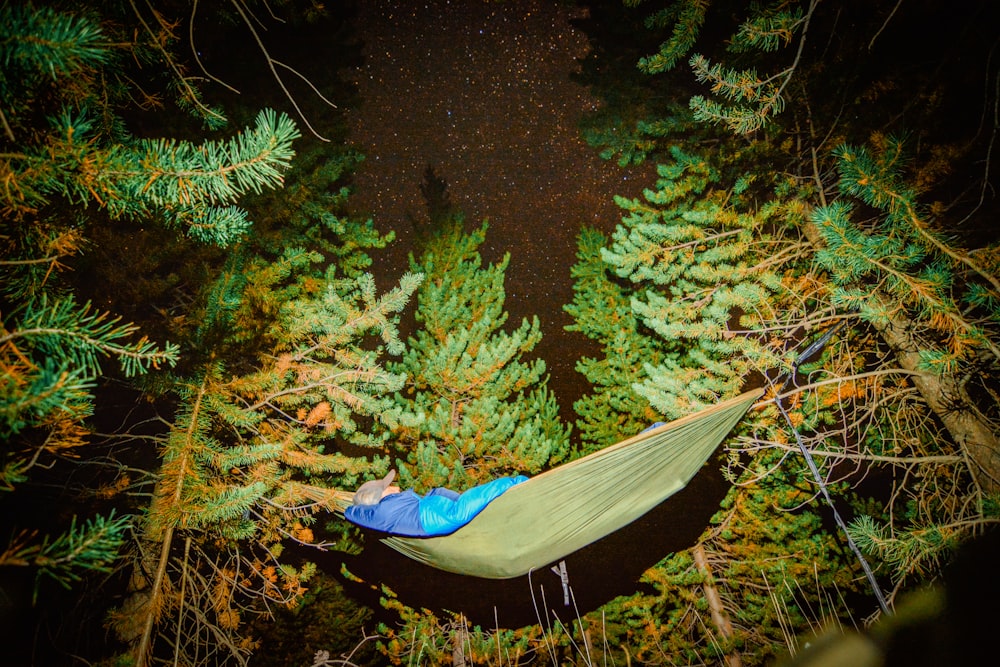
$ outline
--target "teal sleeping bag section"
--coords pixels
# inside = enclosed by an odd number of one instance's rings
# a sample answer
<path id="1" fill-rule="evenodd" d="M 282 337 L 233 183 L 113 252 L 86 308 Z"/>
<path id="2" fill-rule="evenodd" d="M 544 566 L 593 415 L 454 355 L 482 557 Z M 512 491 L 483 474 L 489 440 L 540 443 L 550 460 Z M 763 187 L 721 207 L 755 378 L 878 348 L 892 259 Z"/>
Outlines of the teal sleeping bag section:
<path id="1" fill-rule="evenodd" d="M 421 498 L 419 502 L 419 513 L 420 523 L 426 535 L 431 536 L 447 535 L 454 532 L 465 525 L 493 500 L 514 486 L 528 480 L 526 476 L 500 478 L 472 488 L 462 493 L 451 496 L 443 494 L 431 494 Z"/>

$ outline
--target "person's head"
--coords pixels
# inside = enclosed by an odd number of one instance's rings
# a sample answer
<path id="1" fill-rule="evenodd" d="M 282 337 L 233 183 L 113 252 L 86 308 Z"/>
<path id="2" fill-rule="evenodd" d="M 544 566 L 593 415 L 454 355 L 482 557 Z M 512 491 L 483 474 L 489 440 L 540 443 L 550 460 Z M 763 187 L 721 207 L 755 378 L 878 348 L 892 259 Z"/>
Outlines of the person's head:
<path id="1" fill-rule="evenodd" d="M 395 476 L 395 470 L 390 470 L 384 478 L 363 483 L 356 491 L 353 497 L 353 505 L 373 505 L 378 504 L 383 497 L 390 494 L 399 492 L 399 486 L 390 485 Z"/>

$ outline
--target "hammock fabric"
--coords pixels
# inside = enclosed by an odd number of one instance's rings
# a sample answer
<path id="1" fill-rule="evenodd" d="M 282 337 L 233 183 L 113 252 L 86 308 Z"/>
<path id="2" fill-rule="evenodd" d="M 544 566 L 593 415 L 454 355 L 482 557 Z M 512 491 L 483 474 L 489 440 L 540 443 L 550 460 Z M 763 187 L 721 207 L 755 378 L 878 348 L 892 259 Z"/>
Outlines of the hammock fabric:
<path id="1" fill-rule="evenodd" d="M 752 404 L 763 394 L 763 390 L 754 390 L 638 435 L 548 471 L 509 489 L 483 509 L 471 522 L 450 535 L 427 538 L 386 537 L 382 541 L 408 557 L 438 569 L 466 575 L 492 579 L 510 579 L 551 564 L 634 521 L 686 486 Z"/>

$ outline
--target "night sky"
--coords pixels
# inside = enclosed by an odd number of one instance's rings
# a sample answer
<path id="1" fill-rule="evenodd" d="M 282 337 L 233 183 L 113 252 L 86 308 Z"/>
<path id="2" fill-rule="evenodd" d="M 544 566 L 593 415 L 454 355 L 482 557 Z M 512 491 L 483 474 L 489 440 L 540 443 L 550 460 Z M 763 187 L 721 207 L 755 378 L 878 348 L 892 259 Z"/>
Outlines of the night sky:
<path id="1" fill-rule="evenodd" d="M 560 307 L 572 300 L 571 266 L 575 259 L 577 231 L 585 224 L 610 232 L 621 217 L 611 195 L 637 195 L 650 181 L 602 159 L 578 137 L 577 120 L 599 104 L 584 87 L 569 80 L 588 48 L 586 36 L 569 24 L 585 10 L 537 0 L 511 0 L 500 3 L 436 0 L 423 2 L 378 0 L 359 3 L 356 30 L 364 45 L 365 65 L 348 75 L 358 86 L 362 104 L 350 113 L 351 142 L 367 155 L 355 180 L 354 209 L 373 216 L 380 230 L 396 230 L 398 238 L 388 264 L 403 272 L 414 233 L 407 214 L 423 219 L 427 213 L 419 188 L 428 164 L 448 183 L 451 202 L 464 212 L 470 229 L 487 217 L 491 223 L 482 253 L 488 262 L 512 253 L 507 276 L 507 305 L 514 325 L 522 316 L 539 315 L 544 337 L 535 352 L 546 360 L 564 416 L 580 391 L 581 377 L 572 369 L 584 339 L 561 331 L 571 320 Z"/>

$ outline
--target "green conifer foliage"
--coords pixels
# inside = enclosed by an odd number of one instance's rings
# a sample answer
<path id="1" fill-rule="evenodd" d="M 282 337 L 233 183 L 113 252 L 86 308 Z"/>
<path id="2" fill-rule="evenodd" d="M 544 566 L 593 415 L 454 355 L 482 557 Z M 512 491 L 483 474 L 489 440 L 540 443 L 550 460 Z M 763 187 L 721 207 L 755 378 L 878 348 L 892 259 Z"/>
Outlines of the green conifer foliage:
<path id="1" fill-rule="evenodd" d="M 662 43 L 658 53 L 641 59 L 639 63 L 640 68 L 648 72 L 656 72 L 671 69 L 690 51 L 698 37 L 705 20 L 705 16 L 710 4 L 709 0 L 686 0 L 672 3 L 670 6 L 657 10 L 647 18 L 647 26 L 659 28 L 671 27 L 672 31 L 669 39 Z M 634 0 L 631 4 L 640 4 Z"/>
<path id="2" fill-rule="evenodd" d="M 579 360 L 576 368 L 587 380 L 592 391 L 574 403 L 574 410 L 581 417 L 577 422 L 577 431 L 581 440 L 581 454 L 613 444 L 629 434 L 637 433 L 659 419 L 659 415 L 637 391 L 636 387 L 646 378 L 647 369 L 658 365 L 663 359 L 664 349 L 635 318 L 631 309 L 631 291 L 627 285 L 615 280 L 601 253 L 607 248 L 609 238 L 594 229 L 583 229 L 578 240 L 577 262 L 571 270 L 574 281 L 574 301 L 563 308 L 575 319 L 567 330 L 578 331 L 602 345 L 602 355 L 596 358 L 585 357 Z"/>
<path id="3" fill-rule="evenodd" d="M 125 73 L 127 51 L 145 63 L 146 45 L 119 24 L 102 25 L 96 12 L 72 12 L 21 3 L 5 3 L 0 9 L 0 209 L 3 219 L 0 246 L 0 405 L 0 429 L 4 444 L 0 472 L 3 489 L 12 490 L 40 469 L 78 456 L 91 439 L 85 422 L 94 413 L 93 389 L 102 375 L 117 375 L 129 381 L 154 369 L 174 366 L 180 357 L 177 344 L 155 345 L 134 326 L 78 297 L 65 271 L 87 242 L 89 227 L 110 221 L 165 224 L 200 240 L 226 246 L 247 230 L 247 213 L 235 205 L 240 195 L 278 186 L 292 156 L 291 143 L 299 134 L 288 117 L 263 110 L 254 125 L 229 140 L 201 142 L 133 138 L 126 130 L 120 114 L 139 89 Z M 74 517 L 66 533 L 45 538 L 41 544 L 24 542 L 24 531 L 14 534 L 4 562 L 27 561 L 63 584 L 77 579 L 81 570 L 105 570 L 125 536 L 128 520 L 109 516 L 83 520 Z"/>
<path id="4" fill-rule="evenodd" d="M 882 217 L 877 224 L 863 227 L 856 220 L 858 216 L 846 198 L 813 212 L 812 219 L 822 235 L 825 247 L 817 253 L 817 263 L 832 274 L 836 285 L 833 297 L 838 306 L 858 311 L 862 318 L 882 328 L 890 323 L 896 310 L 905 309 L 911 321 L 937 333 L 937 340 L 931 339 L 921 351 L 922 369 L 940 375 L 968 370 L 982 350 L 1000 359 L 996 326 L 1000 318 L 1000 258 L 996 246 L 982 249 L 974 255 L 952 246 L 944 235 L 933 228 L 912 187 L 904 182 L 898 165 L 906 163 L 902 142 L 897 138 L 881 138 L 875 152 L 866 147 L 844 145 L 837 149 L 841 192 L 878 210 Z M 866 286 L 873 284 L 880 285 L 876 298 Z"/>
<path id="5" fill-rule="evenodd" d="M 386 248 L 395 238 L 393 230 L 383 233 L 376 228 L 372 218 L 359 218 L 348 213 L 348 201 L 351 191 L 344 181 L 365 158 L 354 150 L 339 148 L 326 148 L 297 155 L 284 188 L 251 200 L 254 214 L 256 244 L 262 248 L 276 248 L 288 245 L 308 247 L 311 251 L 321 253 L 336 264 L 341 275 L 354 278 L 370 270 L 373 261 L 370 251 Z"/>
<path id="6" fill-rule="evenodd" d="M 893 439 L 866 443 L 870 451 L 880 454 L 906 452 L 916 460 L 925 459 L 921 474 L 906 484 L 907 502 L 888 522 L 864 516 L 852 524 L 852 533 L 866 550 L 884 560 L 897 583 L 931 575 L 949 553 L 984 526 L 999 521 L 996 478 L 1000 471 L 1000 442 L 986 415 L 996 415 L 996 401 L 986 398 L 997 376 L 982 359 L 998 357 L 997 305 L 1000 301 L 1000 269 L 996 244 L 971 252 L 953 244 L 931 224 L 932 214 L 920 204 L 917 189 L 904 178 L 905 154 L 899 139 L 876 136 L 874 147 L 842 146 L 838 150 L 841 199 L 814 211 L 811 218 L 824 242 L 815 259 L 832 281 L 831 299 L 842 308 L 853 310 L 905 354 L 897 354 L 901 366 L 912 373 L 882 380 L 881 392 L 904 392 L 911 381 L 926 398 L 926 404 L 898 401 L 892 411 L 876 412 Z M 876 217 L 858 215 L 860 203 L 877 212 Z M 928 406 L 940 415 L 940 424 L 926 420 Z M 904 450 L 898 443 L 900 439 L 909 444 Z"/>
<path id="7" fill-rule="evenodd" d="M 643 200 L 618 200 L 626 214 L 602 256 L 613 272 L 636 285 L 630 305 L 637 319 L 658 336 L 669 353 L 658 366 L 646 361 L 645 377 L 635 388 L 661 415 L 673 420 L 721 397 L 736 394 L 750 372 L 777 367 L 782 362 L 759 333 L 761 320 L 773 318 L 774 297 L 784 289 L 769 254 L 775 243 L 765 225 L 782 210 L 777 205 L 755 211 L 747 208 L 740 198 L 747 188 L 744 180 L 729 189 L 720 186 L 720 174 L 703 158 L 685 153 L 678 147 L 671 149 L 673 161 L 659 166 L 656 188 L 646 191 Z"/>
<path id="8" fill-rule="evenodd" d="M 69 111 L 50 119 L 49 140 L 19 153 L 8 153 L 2 169 L 7 175 L 3 204 L 12 209 L 33 210 L 46 205 L 56 196 L 74 205 L 98 204 L 113 218 L 160 216 L 166 225 L 184 230 L 195 239 L 227 246 L 245 233 L 250 225 L 245 211 L 232 205 L 241 195 L 279 186 L 292 156 L 291 142 L 300 135 L 289 117 L 266 109 L 258 115 L 254 127 L 225 142 L 209 141 L 200 144 L 166 139 L 144 139 L 128 144 L 117 144 L 102 148 L 95 143 L 94 122 L 85 109 L 74 113 Z"/>
<path id="9" fill-rule="evenodd" d="M 26 530 L 21 531 L 13 536 L 0 556 L 0 566 L 11 567 L 32 567 L 36 572 L 33 602 L 37 603 L 39 594 L 39 583 L 46 578 L 51 578 L 67 589 L 82 578 L 83 573 L 94 572 L 110 572 L 122 545 L 125 541 L 131 519 L 127 516 L 114 516 L 113 510 L 107 517 L 96 515 L 78 526 L 75 515 L 67 531 L 54 537 L 46 536 L 39 542 L 37 536 Z"/>
<path id="10" fill-rule="evenodd" d="M 397 432 L 408 463 L 399 472 L 404 484 L 425 488 L 443 485 L 460 490 L 508 474 L 533 474 L 563 457 L 567 451 L 569 431 L 559 420 L 556 398 L 548 389 L 544 361 L 525 359 L 541 338 L 538 320 L 524 319 L 515 330 L 504 329 L 509 315 L 504 311 L 504 278 L 509 256 L 498 263 L 483 267 L 478 249 L 485 239 L 487 223 L 472 232 L 465 233 L 460 215 L 443 222 L 428 239 L 419 259 L 411 259 L 411 267 L 427 277 L 418 294 L 416 318 L 421 325 L 410 339 L 402 361 L 390 368 L 409 377 L 406 391 L 399 395 L 400 406 L 418 422 Z"/>
<path id="11" fill-rule="evenodd" d="M 760 665 L 818 620 L 849 624 L 850 611 L 834 603 L 842 592 L 861 588 L 836 571 L 856 571 L 857 563 L 834 550 L 845 538 L 822 531 L 809 504 L 817 482 L 803 470 L 800 446 L 810 452 L 841 511 L 853 502 L 860 515 L 848 530 L 893 594 L 936 575 L 952 549 L 996 520 L 997 440 L 995 359 L 996 249 L 992 243 L 970 250 L 940 231 L 949 225 L 944 205 L 922 206 L 921 195 L 947 169 L 940 155 L 960 156 L 958 149 L 923 147 L 921 160 L 908 160 L 898 139 L 874 132 L 870 148 L 847 143 L 834 149 L 814 126 L 824 99 L 805 98 L 786 128 L 774 113 L 791 69 L 758 87 L 756 74 L 692 59 L 720 99 L 711 118 L 708 103 L 692 102 L 693 115 L 745 133 L 768 123 L 774 132 L 744 148 L 718 155 L 697 151 L 690 141 L 658 145 L 660 181 L 641 201 L 623 201 L 626 215 L 602 256 L 615 273 L 635 285 L 629 297 L 634 316 L 659 339 L 665 355 L 637 391 L 659 410 L 679 410 L 730 392 L 745 379 L 788 372 L 809 341 L 838 321 L 848 324 L 821 349 L 805 356 L 782 399 L 788 422 L 768 407 L 750 413 L 739 436 L 729 443 L 728 478 L 736 483 L 702 542 L 731 630 L 722 634 L 715 618 L 693 551 L 668 558 L 645 575 L 660 586 L 662 604 L 636 596 L 606 608 L 609 629 L 625 618 L 615 641 L 638 640 L 648 658 L 664 652 L 689 662 L 738 661 Z M 801 41 L 816 3 L 798 3 L 803 12 L 785 17 L 759 5 L 758 21 L 744 23 L 741 64 L 756 62 L 749 54 Z M 892 481 L 883 498 L 853 500 L 846 486 L 875 472 Z M 834 126 L 829 133 L 868 133 L 868 128 Z M 766 166 L 773 163 L 798 165 L 781 175 Z M 846 48 L 827 64 L 851 58 Z M 680 622 L 699 613 L 700 625 Z M 652 618 L 643 635 L 635 629 Z M 784 130 L 788 139 L 770 142 Z"/>
<path id="12" fill-rule="evenodd" d="M 580 364 L 600 390 L 575 406 L 585 418 L 592 412 L 608 422 L 633 423 L 649 413 L 660 419 L 675 418 L 739 392 L 751 379 L 791 368 L 793 335 L 802 327 L 821 322 L 826 297 L 810 275 L 796 276 L 793 269 L 809 266 L 793 228 L 805 215 L 796 190 L 780 179 L 764 205 L 756 203 L 767 194 L 753 177 L 725 177 L 716 158 L 675 147 L 658 170 L 659 178 L 640 200 L 618 198 L 625 215 L 611 239 L 581 237 L 581 257 L 575 269 L 577 297 L 569 311 L 578 319 L 574 327 L 602 342 L 605 359 Z M 772 407 L 749 412 L 731 441 L 727 476 L 734 484 L 721 511 L 696 548 L 667 558 L 643 575 L 657 593 L 625 597 L 602 608 L 610 646 L 626 646 L 632 656 L 648 661 L 666 653 L 686 663 L 744 660 L 759 665 L 782 650 L 788 628 L 794 632 L 817 620 L 806 609 L 818 609 L 830 590 L 853 590 L 853 563 L 845 559 L 813 510 L 803 508 L 812 498 L 806 469 L 791 454 L 791 435 Z M 850 401 L 847 391 L 818 389 L 816 402 L 795 402 L 795 426 L 807 435 L 819 429 L 809 444 L 825 442 L 822 426 L 830 423 L 830 397 Z M 821 353 L 822 364 L 851 372 L 856 361 Z M 710 582 L 718 597 L 706 593 Z M 602 396 L 624 399 L 593 401 Z M 706 562 L 695 564 L 699 551 Z"/>
<path id="13" fill-rule="evenodd" d="M 312 269 L 323 257 L 290 249 L 273 262 L 245 261 L 238 279 L 226 272 L 209 298 L 203 326 L 204 340 L 221 360 L 207 362 L 197 375 L 177 381 L 182 407 L 164 444 L 163 464 L 152 503 L 143 525 L 146 548 L 136 556 L 136 569 L 157 573 L 147 585 L 138 587 L 132 600 L 114 616 L 119 636 L 133 645 L 133 656 L 140 662 L 165 650 L 193 661 L 201 644 L 216 633 L 228 637 L 228 657 L 244 663 L 254 644 L 241 630 L 244 619 L 261 600 L 294 607 L 315 567 L 308 563 L 295 567 L 280 559 L 285 541 L 313 544 L 316 514 L 331 512 L 338 498 L 350 498 L 350 491 L 373 466 L 386 469 L 386 458 L 360 458 L 340 451 L 347 444 L 379 451 L 400 413 L 391 395 L 402 388 L 405 377 L 384 370 L 382 356 L 403 351 L 394 320 L 421 281 L 420 275 L 404 275 L 399 287 L 379 296 L 371 275 L 337 279 L 335 264 L 318 280 Z M 178 616 L 186 602 L 170 597 L 171 581 L 180 576 L 190 588 L 192 598 L 216 611 L 214 616 Z M 269 344 L 251 356 L 239 356 L 259 346 L 241 330 L 248 322 Z M 158 645 L 156 628 L 169 623 L 168 641 Z M 265 331 L 259 331 L 262 314 L 270 314 Z M 261 298 L 273 302 L 267 305 L 253 303 Z"/>
<path id="14" fill-rule="evenodd" d="M 347 524 L 331 520 L 329 541 L 316 534 L 317 520 L 329 516 L 338 501 L 349 500 L 359 481 L 388 468 L 387 439 L 402 415 L 392 395 L 403 388 L 404 376 L 385 369 L 385 356 L 403 353 L 396 320 L 423 278 L 416 274 L 405 274 L 397 287 L 379 294 L 372 276 L 361 270 L 373 261 L 367 251 L 383 247 L 391 237 L 377 233 L 369 220 L 356 221 L 344 212 L 348 192 L 341 184 L 358 159 L 350 153 L 328 151 L 311 156 L 292 172 L 287 194 L 259 197 L 252 203 L 261 231 L 239 244 L 199 300 L 200 308 L 190 316 L 199 326 L 188 336 L 188 361 L 170 386 L 180 404 L 163 444 L 163 460 L 152 503 L 142 524 L 143 548 L 132 556 L 135 572 L 155 572 L 153 579 L 134 583 L 132 597 L 112 614 L 113 626 L 138 663 L 171 654 L 193 662 L 211 637 L 224 637 L 217 660 L 245 664 L 257 644 L 248 634 L 248 623 L 276 604 L 294 610 L 316 568 L 311 562 L 293 564 L 282 557 L 287 543 L 342 549 L 352 549 Z M 183 580 L 190 600 L 178 601 L 170 592 Z M 184 615 L 186 604 L 211 613 Z"/>
<path id="15" fill-rule="evenodd" d="M 401 627 L 390 627 L 380 624 L 378 649 L 394 664 L 430 665 L 463 663 L 469 665 L 482 665 L 503 664 L 507 660 L 499 661 L 497 651 L 500 646 L 504 655 L 511 656 L 513 664 L 530 664 L 536 661 L 526 657 L 537 653 L 545 642 L 543 630 L 537 626 L 514 630 L 485 629 L 480 626 L 470 626 L 469 621 L 461 614 L 448 614 L 448 619 L 443 619 L 425 609 L 418 611 L 406 606 L 390 591 L 386 591 L 382 604 L 400 615 Z"/>
<path id="16" fill-rule="evenodd" d="M 970 79 L 992 87 L 995 32 L 980 27 L 996 24 L 995 4 L 982 1 L 956 10 L 942 6 L 876 2 L 858 6 L 804 1 L 789 3 L 748 3 L 736 11 L 740 24 L 725 49 L 688 37 L 712 23 L 730 20 L 695 2 L 676 2 L 649 21 L 650 28 L 668 28 L 661 52 L 640 61 L 648 73 L 666 73 L 697 47 L 704 52 L 689 57 L 697 79 L 710 86 L 710 95 L 691 98 L 692 117 L 746 136 L 752 150 L 767 156 L 751 165 L 762 177 L 777 162 L 798 179 L 797 189 L 812 181 L 814 191 L 802 190 L 797 213 L 788 219 L 806 244 L 784 237 L 773 255 L 797 254 L 781 279 L 799 293 L 800 307 L 814 312 L 807 327 L 833 313 L 861 321 L 832 343 L 841 350 L 807 363 L 806 395 L 790 399 L 796 429 L 816 431 L 809 439 L 823 459 L 850 461 L 861 473 L 886 464 L 894 469 L 892 521 L 864 518 L 853 524 L 852 533 L 886 568 L 899 589 L 931 575 L 951 550 L 985 525 L 995 522 L 1000 464 L 996 364 L 997 249 L 987 209 L 996 172 L 990 167 L 998 121 L 960 120 L 960 110 L 993 108 L 995 95 L 958 84 Z M 936 76 L 911 81 L 907 74 L 915 57 L 923 59 Z M 787 447 L 776 429 L 770 431 L 771 446 Z M 979 191 L 979 197 L 952 196 L 967 187 Z M 909 155 L 899 137 L 914 134 Z M 779 320 L 762 326 L 773 333 L 784 327 Z M 962 59 L 953 57 L 953 43 L 963 43 Z M 989 139 L 981 132 L 992 123 Z M 775 62 L 789 64 L 778 72 Z"/>
<path id="17" fill-rule="evenodd" d="M 698 81 L 708 85 L 713 97 L 697 95 L 691 97 L 690 106 L 695 120 L 721 125 L 738 134 L 748 134 L 765 127 L 772 117 L 781 113 L 785 105 L 784 92 L 798 65 L 809 24 L 819 0 L 801 3 L 776 2 L 768 3 L 748 3 L 746 16 L 728 42 L 728 51 L 736 55 L 752 51 L 771 53 L 787 48 L 797 39 L 798 53 L 785 69 L 770 75 L 760 75 L 754 67 L 729 67 L 712 61 L 700 53 L 692 54 L 687 61 Z M 650 27 L 661 28 L 672 26 L 671 36 L 663 42 L 658 53 L 641 59 L 638 67 L 650 74 L 661 73 L 672 69 L 691 52 L 702 30 L 711 1 L 707 0 L 678 0 L 652 14 L 647 23 Z"/>
<path id="18" fill-rule="evenodd" d="M 248 229 L 246 212 L 233 205 L 241 195 L 279 186 L 292 156 L 291 143 L 300 134 L 289 117 L 266 109 L 259 114 L 254 125 L 229 140 L 195 143 L 170 139 L 135 139 L 124 134 L 113 108 L 102 107 L 122 94 L 108 87 L 120 72 L 101 26 L 92 19 L 42 8 L 37 10 L 7 5 L 0 9 L 0 58 L 5 64 L 0 93 L 13 104 L 9 115 L 2 116 L 8 147 L 0 156 L 3 185 L 0 201 L 6 211 L 34 217 L 36 210 L 57 203 L 85 206 L 96 205 L 115 218 L 156 217 L 202 240 L 227 246 Z M 45 106 L 31 106 L 40 97 Z"/>
<path id="19" fill-rule="evenodd" d="M 996 399 L 996 251 L 989 213 L 996 117 L 988 141 L 978 120 L 958 121 L 958 109 L 993 110 L 996 73 L 990 56 L 995 46 L 995 5 L 986 2 L 959 9 L 895 3 L 715 3 L 681 0 L 652 15 L 647 26 L 662 32 L 660 52 L 639 61 L 654 87 L 671 101 L 681 79 L 670 71 L 686 60 L 709 92 L 692 97 L 687 118 L 666 102 L 653 110 L 639 99 L 631 113 L 645 117 L 632 134 L 610 121 L 607 131 L 627 162 L 643 138 L 643 156 L 661 160 L 659 183 L 641 200 L 623 202 L 626 215 L 602 257 L 632 287 L 622 295 L 663 359 L 645 370 L 638 394 L 669 413 L 730 393 L 740 381 L 785 373 L 823 330 L 837 334 L 800 359 L 794 379 L 779 398 L 789 413 L 787 421 L 768 406 L 750 413 L 728 445 L 728 476 L 735 484 L 698 548 L 667 559 L 645 574 L 659 595 L 630 597 L 604 607 L 611 645 L 627 645 L 645 661 L 669 658 L 683 664 L 764 664 L 785 645 L 794 652 L 809 625 L 855 623 L 861 609 L 848 610 L 835 602 L 844 591 L 861 588 L 836 571 L 857 572 L 857 562 L 838 552 L 846 540 L 823 531 L 810 500 L 819 483 L 803 469 L 802 448 L 810 453 L 842 513 L 849 504 L 861 515 L 848 531 L 866 553 L 889 597 L 938 575 L 951 550 L 996 520 L 998 409 Z M 852 499 L 847 485 L 873 477 L 889 486 L 875 499 Z M 707 560 L 728 622 L 718 623 L 698 550 Z M 916 57 L 947 73 L 930 81 L 906 77 Z M 574 301 L 580 331 L 597 330 L 587 305 Z M 913 131 L 914 156 L 907 158 L 891 131 Z M 634 383 L 635 373 L 606 373 L 607 385 Z M 718 28 L 734 36 L 723 44 L 705 38 Z M 920 204 L 930 187 L 949 201 Z M 964 245 L 975 219 L 979 219 L 977 246 Z M 955 196 L 968 187 L 971 174 L 978 197 Z M 977 93 L 952 84 L 978 80 Z M 955 42 L 965 45 L 961 61 L 952 57 Z M 687 132 L 692 120 L 703 123 L 703 132 Z"/>

